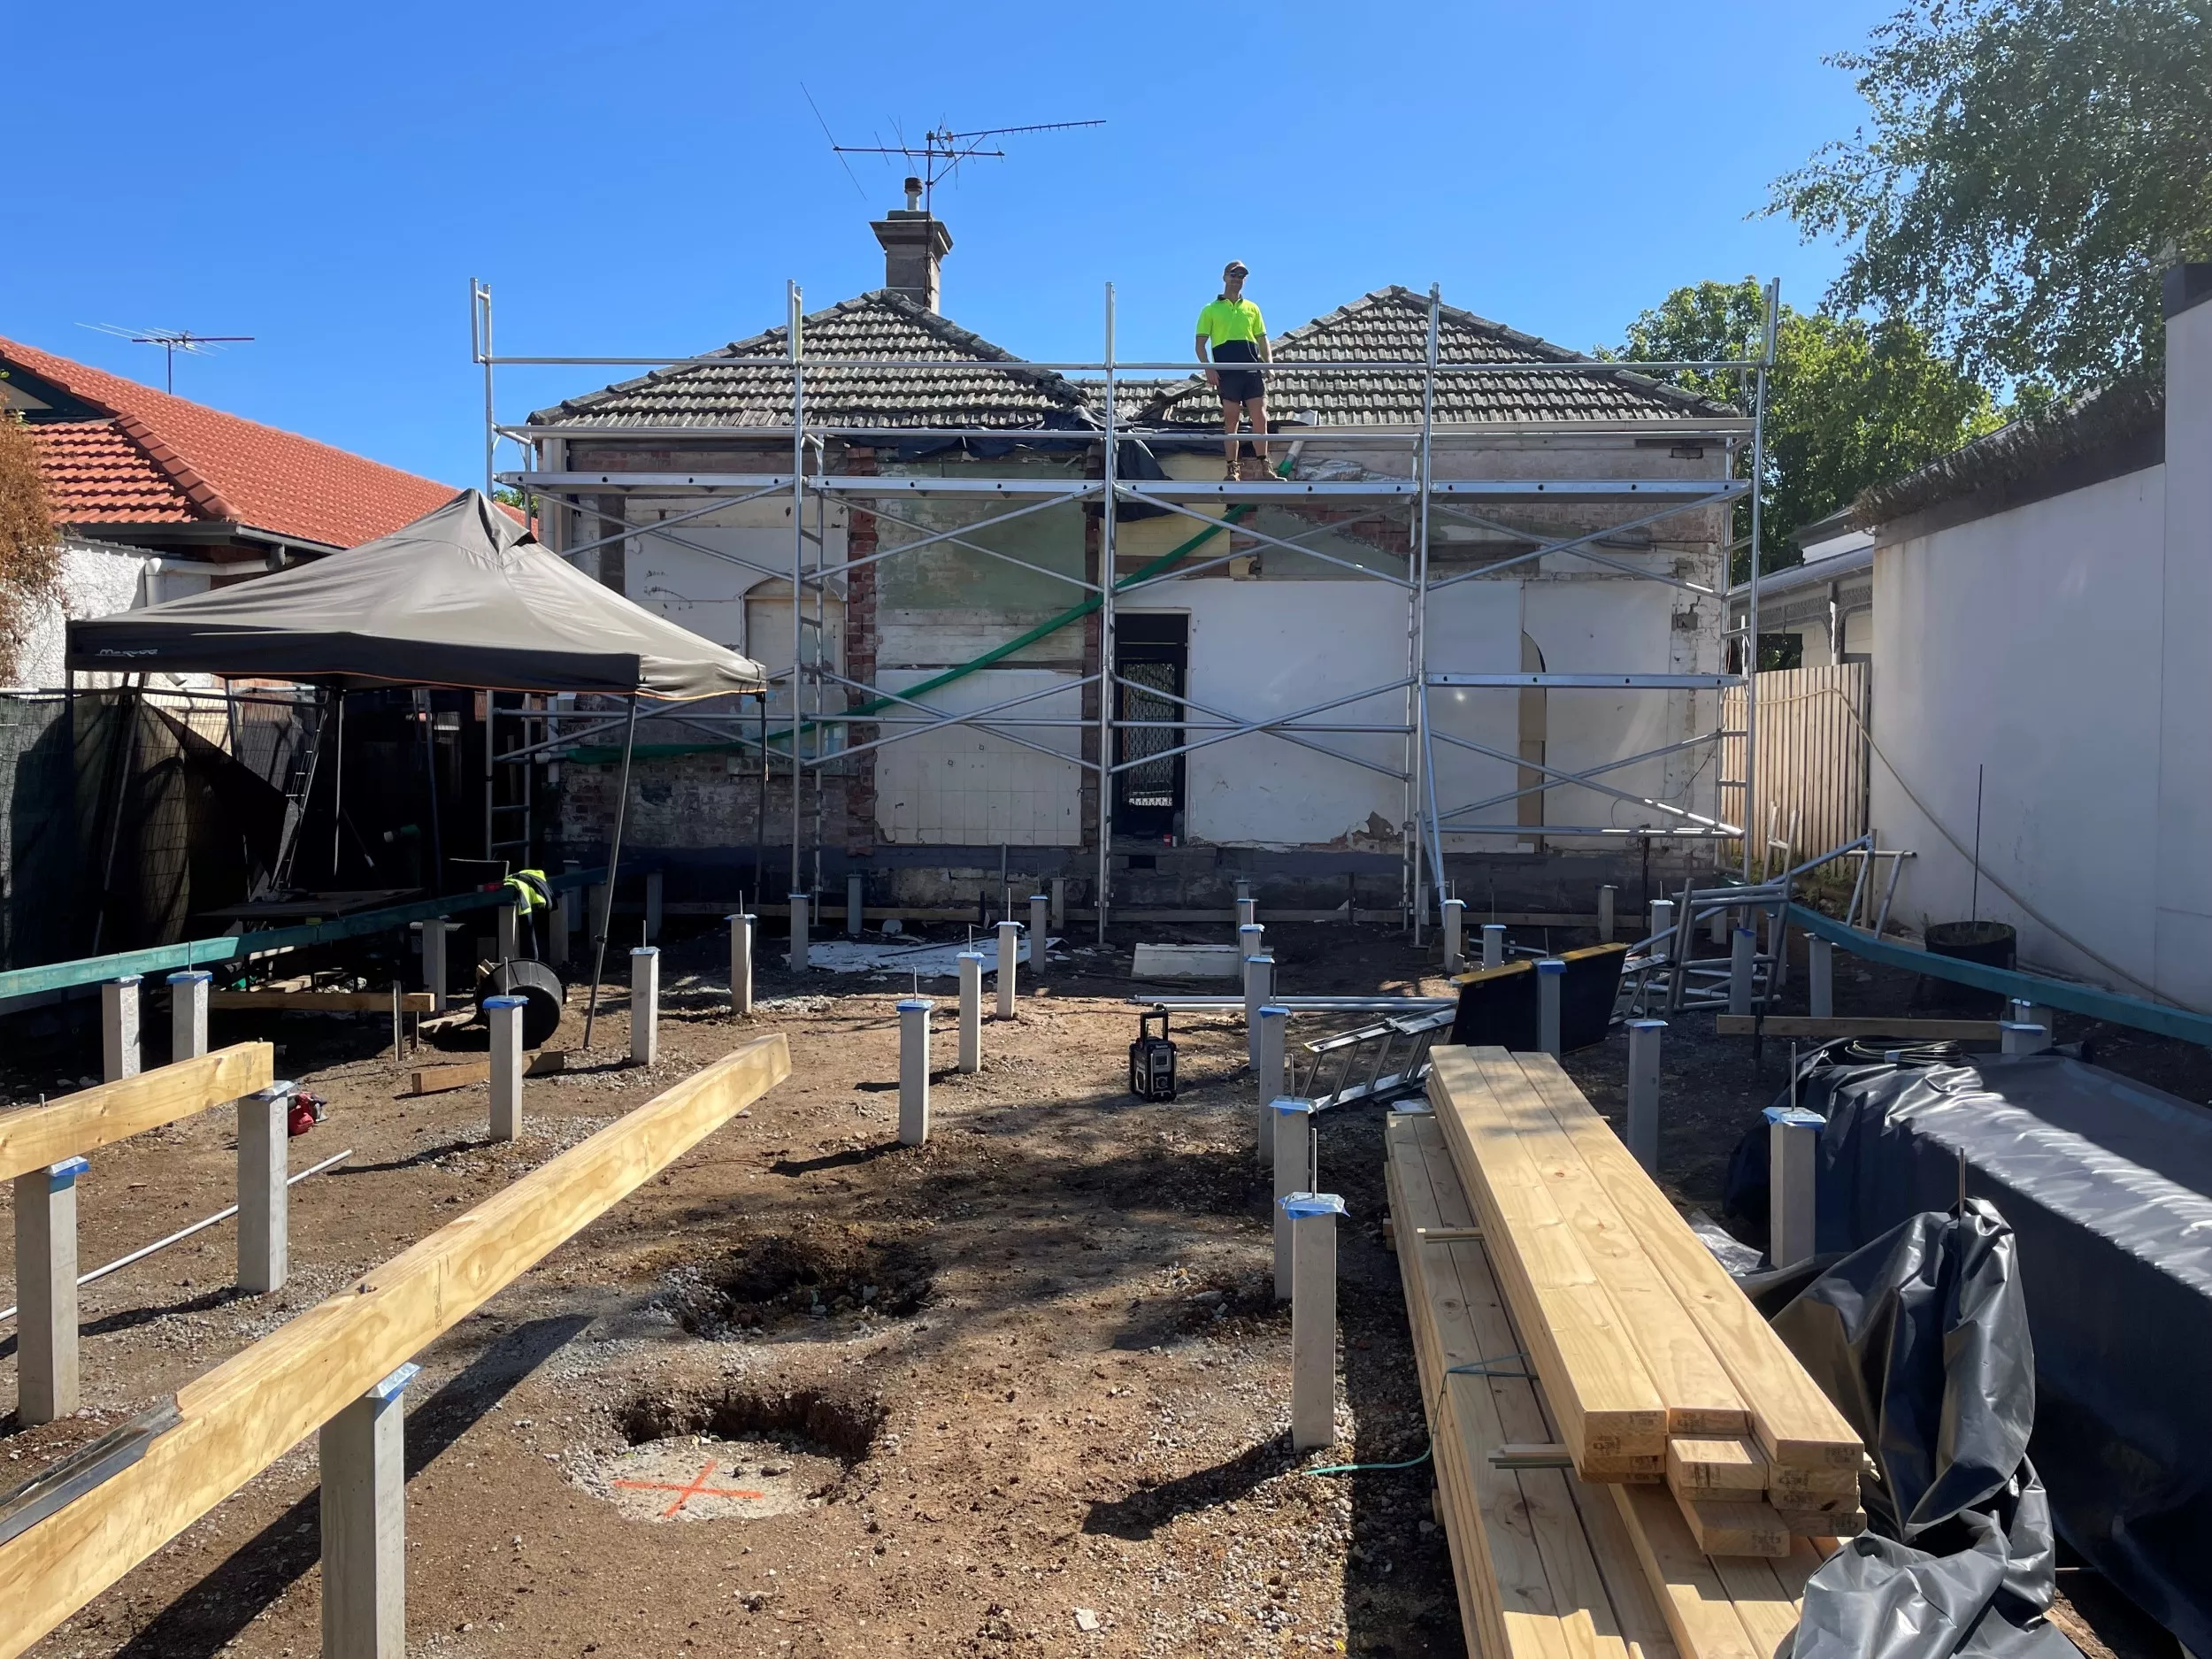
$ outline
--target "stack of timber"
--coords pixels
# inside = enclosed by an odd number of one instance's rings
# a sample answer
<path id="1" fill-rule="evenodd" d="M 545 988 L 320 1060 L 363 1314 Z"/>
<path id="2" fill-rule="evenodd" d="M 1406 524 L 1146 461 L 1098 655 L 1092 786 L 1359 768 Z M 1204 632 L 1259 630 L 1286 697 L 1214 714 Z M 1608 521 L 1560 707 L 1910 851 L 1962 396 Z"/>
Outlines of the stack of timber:
<path id="1" fill-rule="evenodd" d="M 1575 1619 L 1638 1645 L 1637 1608 L 1649 1604 L 1683 1659 L 1770 1659 L 1794 1627 L 1803 1580 L 1841 1536 L 1860 1529 L 1857 1477 L 1864 1456 L 1857 1437 L 1552 1059 L 1494 1048 L 1438 1048 L 1429 1087 L 1433 1110 L 1394 1118 L 1388 1144 L 1394 1233 L 1420 1360 L 1469 1640 L 1517 1645 L 1513 1619 Z"/>

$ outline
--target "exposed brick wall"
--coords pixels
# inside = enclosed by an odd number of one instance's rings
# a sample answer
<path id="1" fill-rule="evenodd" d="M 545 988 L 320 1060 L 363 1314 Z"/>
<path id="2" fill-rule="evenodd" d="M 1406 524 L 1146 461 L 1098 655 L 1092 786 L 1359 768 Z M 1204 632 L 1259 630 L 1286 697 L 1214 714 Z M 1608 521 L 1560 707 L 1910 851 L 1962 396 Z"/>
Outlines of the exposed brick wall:
<path id="1" fill-rule="evenodd" d="M 878 663 L 878 565 L 872 564 L 848 572 L 844 625 L 844 658 L 846 677 L 864 685 L 874 684 Z M 876 775 L 878 751 L 870 751 L 845 762 L 845 845 L 848 854 L 864 856 L 874 849 L 878 811 Z M 879 528 L 876 516 L 855 504 L 850 511 L 847 540 L 848 559 L 862 559 L 879 551 Z M 847 474 L 876 475 L 879 470 L 874 450 L 856 448 L 845 451 L 840 471 Z M 856 724 L 848 728 L 848 741 L 854 745 L 872 742 L 881 729 L 872 724 Z M 845 707 L 854 710 L 866 701 L 864 693 L 849 690 Z"/>

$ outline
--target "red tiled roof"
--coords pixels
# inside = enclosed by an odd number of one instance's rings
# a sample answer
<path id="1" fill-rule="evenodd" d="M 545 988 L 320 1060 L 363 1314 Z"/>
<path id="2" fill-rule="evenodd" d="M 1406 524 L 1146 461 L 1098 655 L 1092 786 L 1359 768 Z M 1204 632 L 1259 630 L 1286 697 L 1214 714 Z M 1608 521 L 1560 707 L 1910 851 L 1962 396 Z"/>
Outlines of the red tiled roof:
<path id="1" fill-rule="evenodd" d="M 38 456 L 53 520 L 59 525 L 192 523 L 201 517 L 187 492 L 123 431 L 114 419 L 32 425 L 27 430 Z"/>
<path id="2" fill-rule="evenodd" d="M 65 522 L 233 522 L 268 533 L 337 547 L 352 547 L 389 533 L 453 499 L 455 488 L 377 463 L 319 442 L 231 415 L 31 347 L 0 339 L 0 362 L 12 363 L 113 414 L 114 421 L 35 424 L 43 454 L 76 471 L 48 473 L 57 519 Z M 108 510 L 142 500 L 152 517 Z"/>

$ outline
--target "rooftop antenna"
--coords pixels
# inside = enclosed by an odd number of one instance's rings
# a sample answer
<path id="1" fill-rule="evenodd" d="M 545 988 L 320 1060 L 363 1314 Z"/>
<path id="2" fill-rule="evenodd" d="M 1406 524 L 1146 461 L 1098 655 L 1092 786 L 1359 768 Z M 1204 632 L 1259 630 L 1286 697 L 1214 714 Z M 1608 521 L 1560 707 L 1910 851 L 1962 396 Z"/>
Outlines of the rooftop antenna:
<path id="1" fill-rule="evenodd" d="M 923 194 L 923 208 L 926 217 L 933 218 L 933 186 L 954 173 L 964 161 L 980 158 L 1005 158 L 1002 149 L 985 147 L 988 141 L 1013 134 L 1064 131 L 1103 126 L 1104 119 L 1089 119 L 955 132 L 947 127 L 926 131 L 924 145 L 918 148 L 903 142 L 887 146 L 842 146 L 832 140 L 833 150 L 841 157 L 853 154 L 902 157 L 917 166 Z"/>
<path id="2" fill-rule="evenodd" d="M 165 355 L 165 390 L 173 396 L 173 361 L 179 350 L 190 355 L 210 355 L 229 343 L 253 342 L 254 336 L 208 336 L 188 330 L 152 329 L 135 330 L 110 324 L 85 324 L 81 326 L 138 343 L 154 344 L 164 348 Z"/>

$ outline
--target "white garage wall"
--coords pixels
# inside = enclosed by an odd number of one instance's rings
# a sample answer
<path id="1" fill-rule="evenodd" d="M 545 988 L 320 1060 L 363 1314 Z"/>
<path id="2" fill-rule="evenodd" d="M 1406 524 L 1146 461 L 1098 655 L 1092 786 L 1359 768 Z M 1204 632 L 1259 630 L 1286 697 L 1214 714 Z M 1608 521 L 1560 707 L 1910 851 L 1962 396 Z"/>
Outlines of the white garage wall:
<path id="1" fill-rule="evenodd" d="M 1911 927 L 1967 918 L 1973 904 L 1971 864 L 1911 800 L 1905 785 L 1961 844 L 1973 845 L 1977 766 L 1983 770 L 1983 867 L 2027 897 L 2059 926 L 2147 984 L 2154 982 L 2154 926 L 2161 684 L 2165 469 L 2154 467 L 1877 550 L 1875 567 L 1872 819 L 1884 844 L 1914 850 L 1893 915 Z M 2112 977 L 1982 882 L 1978 913 L 2017 926 L 2023 963 L 2112 981 Z"/>

